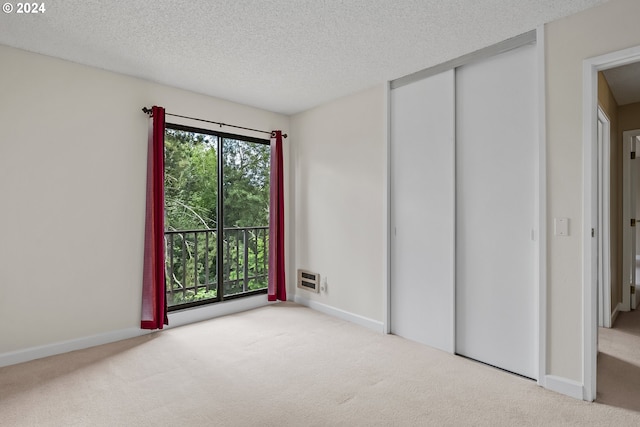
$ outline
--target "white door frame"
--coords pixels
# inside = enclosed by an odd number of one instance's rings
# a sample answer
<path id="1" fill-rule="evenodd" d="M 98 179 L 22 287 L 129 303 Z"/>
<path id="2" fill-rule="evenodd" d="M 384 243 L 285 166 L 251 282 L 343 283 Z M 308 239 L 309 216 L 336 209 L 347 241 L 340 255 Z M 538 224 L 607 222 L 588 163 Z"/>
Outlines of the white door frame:
<path id="1" fill-rule="evenodd" d="M 583 328 L 583 400 L 592 401 L 596 398 L 597 358 L 597 335 L 598 315 L 597 296 L 598 292 L 597 275 L 597 241 L 592 236 L 592 232 L 597 226 L 598 202 L 597 193 L 598 188 L 597 175 L 597 109 L 598 105 L 597 94 L 597 73 L 600 71 L 640 61 L 640 46 L 630 48 L 583 60 L 583 220 Z"/>
<path id="2" fill-rule="evenodd" d="M 538 155 L 536 162 L 537 200 L 536 200 L 538 231 L 538 242 L 537 273 L 536 281 L 538 285 L 538 370 L 538 384 L 543 387 L 548 387 L 547 382 L 547 200 L 546 133 L 546 72 L 545 49 L 546 43 L 544 25 L 540 25 L 536 31 L 537 38 L 538 110 Z"/>
<path id="3" fill-rule="evenodd" d="M 632 218 L 636 219 L 637 217 L 635 210 L 631 210 L 632 201 L 634 201 L 633 206 L 637 203 L 637 196 L 634 196 L 634 192 L 637 191 L 637 187 L 633 179 L 638 177 L 633 172 L 633 166 L 637 169 L 637 165 L 633 165 L 630 157 L 630 153 L 634 150 L 636 137 L 640 135 L 640 130 L 630 130 L 623 132 L 623 224 L 623 249 L 622 253 L 623 259 L 623 274 L 621 311 L 629 311 L 635 308 L 635 301 L 630 292 L 630 286 L 635 287 L 637 279 L 635 274 L 636 270 L 636 245 L 635 239 L 630 230 L 630 222 Z"/>
<path id="4" fill-rule="evenodd" d="M 604 111 L 598 106 L 598 154 L 599 158 L 598 165 L 598 181 L 599 193 L 601 196 L 598 211 L 598 237 L 599 241 L 598 250 L 598 283 L 599 297 L 598 324 L 603 327 L 610 328 L 612 323 L 611 316 L 611 294 L 610 253 L 610 120 Z"/>

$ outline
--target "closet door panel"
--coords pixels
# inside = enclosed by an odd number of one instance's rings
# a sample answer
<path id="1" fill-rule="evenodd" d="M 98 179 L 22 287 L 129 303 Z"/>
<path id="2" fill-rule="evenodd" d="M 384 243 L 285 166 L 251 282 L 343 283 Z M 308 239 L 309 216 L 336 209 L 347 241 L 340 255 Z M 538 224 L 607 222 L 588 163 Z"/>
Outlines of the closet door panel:
<path id="1" fill-rule="evenodd" d="M 537 95 L 535 46 L 529 45 L 456 69 L 456 353 L 532 378 L 537 377 L 536 310 L 537 306 L 535 221 L 537 137 Z"/>
<path id="2" fill-rule="evenodd" d="M 455 92 L 454 71 L 450 70 L 391 91 L 391 270 L 390 321 L 392 333 L 449 352 L 454 352 L 454 313 L 454 180 Z"/>

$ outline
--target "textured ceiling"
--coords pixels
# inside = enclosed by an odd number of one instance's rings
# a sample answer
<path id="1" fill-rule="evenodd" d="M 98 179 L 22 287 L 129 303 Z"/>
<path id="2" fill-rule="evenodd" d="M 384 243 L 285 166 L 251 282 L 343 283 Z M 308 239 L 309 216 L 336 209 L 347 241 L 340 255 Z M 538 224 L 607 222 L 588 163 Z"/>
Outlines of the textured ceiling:
<path id="1" fill-rule="evenodd" d="M 0 43 L 162 83 L 286 114 L 299 112 L 336 98 L 437 64 L 528 31 L 542 24 L 604 2 L 600 0 L 240 0 L 212 1 L 189 0 L 50 0 L 45 2 L 46 13 L 26 15 L 0 13 Z"/>

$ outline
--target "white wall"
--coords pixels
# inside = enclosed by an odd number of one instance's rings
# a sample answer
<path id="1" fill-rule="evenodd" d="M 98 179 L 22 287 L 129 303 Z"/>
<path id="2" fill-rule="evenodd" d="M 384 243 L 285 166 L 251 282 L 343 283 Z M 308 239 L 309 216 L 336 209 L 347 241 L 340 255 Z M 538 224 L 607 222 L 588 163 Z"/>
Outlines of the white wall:
<path id="1" fill-rule="evenodd" d="M 553 217 L 570 217 L 571 237 L 553 237 L 553 227 L 548 228 L 548 374 L 582 382 L 582 246 L 582 153 L 582 62 L 587 58 L 630 47 L 640 45 L 640 27 L 637 23 L 640 12 L 640 3 L 636 0 L 613 0 L 602 5 L 547 25 L 546 30 L 547 113 L 548 223 L 553 224 Z"/>
<path id="2" fill-rule="evenodd" d="M 0 46 L 0 354 L 139 326 L 140 316 L 148 118 L 141 111 L 142 106 L 161 105 L 171 112 L 266 130 L 279 129 L 288 132 L 289 117 L 48 57 Z M 288 168 L 288 144 L 286 139 L 284 167 Z"/>
<path id="3" fill-rule="evenodd" d="M 373 88 L 334 101 L 292 117 L 291 126 L 293 138 L 292 155 L 295 171 L 294 203 L 295 207 L 294 242 L 295 260 L 289 269 L 292 280 L 296 268 L 310 269 L 327 279 L 327 293 L 316 294 L 298 289 L 295 295 L 379 322 L 383 321 L 384 288 L 386 284 L 386 137 L 386 109 L 387 85 L 381 84 Z"/>

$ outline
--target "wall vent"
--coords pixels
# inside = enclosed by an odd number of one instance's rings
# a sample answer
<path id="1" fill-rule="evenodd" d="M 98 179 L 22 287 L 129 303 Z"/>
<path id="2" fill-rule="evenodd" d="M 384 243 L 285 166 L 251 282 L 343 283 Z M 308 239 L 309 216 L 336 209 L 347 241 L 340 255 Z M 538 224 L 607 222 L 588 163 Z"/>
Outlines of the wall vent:
<path id="1" fill-rule="evenodd" d="M 307 290 L 312 292 L 319 293 L 320 289 L 320 278 L 319 274 L 304 270 L 298 269 L 297 280 L 297 287 L 303 289 Z"/>

